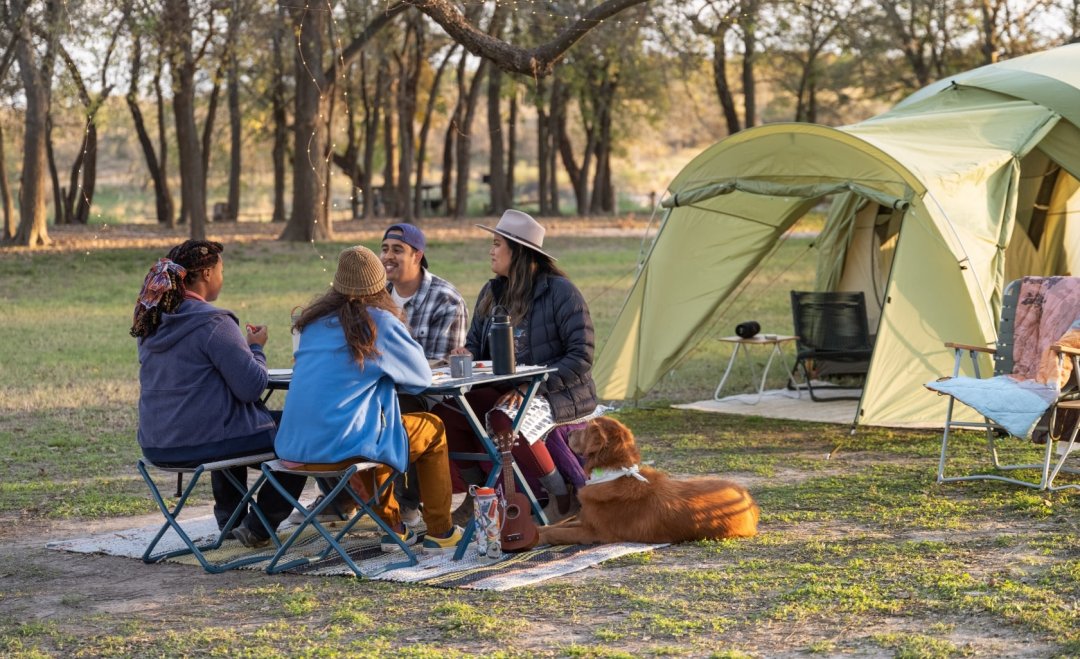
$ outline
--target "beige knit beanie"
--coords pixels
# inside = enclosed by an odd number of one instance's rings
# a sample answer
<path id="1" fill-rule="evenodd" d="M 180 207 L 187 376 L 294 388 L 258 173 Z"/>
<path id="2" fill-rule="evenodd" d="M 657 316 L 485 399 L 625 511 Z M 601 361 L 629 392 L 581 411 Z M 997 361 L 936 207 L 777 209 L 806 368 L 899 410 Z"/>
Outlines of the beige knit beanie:
<path id="1" fill-rule="evenodd" d="M 356 296 L 367 296 L 386 289 L 386 276 L 385 269 L 380 260 L 370 249 L 360 245 L 347 248 L 340 253 L 337 270 L 333 281 L 332 288 L 343 295 Z"/>

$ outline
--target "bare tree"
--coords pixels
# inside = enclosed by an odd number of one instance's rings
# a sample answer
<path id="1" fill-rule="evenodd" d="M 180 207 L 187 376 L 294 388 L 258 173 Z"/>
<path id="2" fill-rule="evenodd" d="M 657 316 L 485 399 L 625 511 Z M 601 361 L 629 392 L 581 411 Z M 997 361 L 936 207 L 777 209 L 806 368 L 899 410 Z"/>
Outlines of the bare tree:
<path id="1" fill-rule="evenodd" d="M 173 201 L 169 187 L 167 172 L 167 161 L 168 145 L 165 138 L 164 123 L 164 97 L 162 89 L 161 78 L 164 61 L 160 49 L 156 56 L 152 84 L 156 105 L 158 124 L 158 145 L 156 149 L 147 127 L 140 105 L 140 87 L 143 51 L 142 46 L 142 35 L 137 32 L 133 36 L 128 90 L 125 98 L 154 189 L 157 221 L 172 228 L 176 220 Z"/>
<path id="2" fill-rule="evenodd" d="M 20 220 L 14 240 L 16 244 L 32 247 L 49 245 L 51 241 L 48 236 L 45 198 L 47 169 L 46 157 L 48 122 L 51 100 L 51 84 L 56 51 L 55 45 L 59 38 L 58 3 L 45 3 L 44 12 L 39 16 L 32 13 L 25 0 L 10 0 L 2 6 L 4 22 L 16 37 L 15 60 L 19 66 L 25 100 L 23 164 L 19 196 Z M 33 21 L 41 20 L 41 33 L 46 35 L 43 55 L 36 52 Z"/>
<path id="3" fill-rule="evenodd" d="M 206 213 L 206 194 L 202 147 L 195 117 L 195 104 L 196 100 L 195 75 L 199 61 L 210 41 L 209 33 L 197 51 L 193 40 L 196 34 L 192 8 L 189 0 L 164 0 L 163 19 L 168 35 L 168 50 L 173 82 L 173 104 L 178 150 L 180 162 L 182 214 L 190 218 L 190 234 L 192 239 L 205 239 L 207 218 Z"/>

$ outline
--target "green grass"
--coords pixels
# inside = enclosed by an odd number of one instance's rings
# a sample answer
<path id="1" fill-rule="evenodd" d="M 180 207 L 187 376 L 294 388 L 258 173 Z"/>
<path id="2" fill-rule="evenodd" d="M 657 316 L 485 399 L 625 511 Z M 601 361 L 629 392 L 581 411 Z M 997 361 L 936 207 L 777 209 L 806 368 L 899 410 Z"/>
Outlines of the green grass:
<path id="1" fill-rule="evenodd" d="M 558 656 L 591 657 L 684 656 L 751 657 L 787 654 L 945 657 L 1020 653 L 1072 656 L 1080 653 L 1080 562 L 1076 549 L 1075 498 L 1067 494 L 1046 495 L 997 483 L 934 484 L 939 439 L 936 433 L 865 428 L 852 437 L 846 427 L 677 411 L 663 403 L 709 397 L 727 357 L 727 348 L 707 340 L 638 407 L 624 407 L 616 415 L 636 432 L 644 460 L 677 474 L 726 474 L 749 483 L 762 511 L 761 534 L 754 539 L 690 543 L 621 558 L 578 574 L 505 593 L 449 590 L 335 578 L 268 577 L 254 572 L 209 576 L 189 567 L 149 566 L 119 558 L 50 556 L 60 564 L 0 552 L 0 654 L 7 656 L 182 656 L 233 653 L 251 656 Z M 0 518 L 10 523 L 99 520 L 154 511 L 135 470 L 137 377 L 134 340 L 127 335 L 135 293 L 160 249 L 115 249 L 84 252 L 0 253 L 0 372 Z M 289 363 L 288 311 L 324 290 L 341 244 L 296 245 L 257 241 L 226 246 L 226 288 L 220 302 L 246 321 L 269 324 L 271 365 Z M 602 342 L 633 279 L 639 239 L 554 237 L 549 246 L 586 295 Z M 791 330 L 786 290 L 810 285 L 813 257 L 806 239 L 794 239 L 764 265 L 756 286 L 716 326 L 713 336 L 727 335 L 738 321 L 753 317 L 777 333 Z M 433 241 L 429 250 L 434 271 L 455 282 L 471 303 L 488 274 L 484 243 Z M 118 586 L 108 596 L 123 602 L 125 592 L 146 603 L 159 580 L 168 590 L 168 603 L 109 609 L 97 592 L 83 590 L 71 570 L 115 570 Z M 981 438 L 962 434 L 956 438 L 956 470 L 974 468 Z M 63 595 L 43 603 L 40 593 L 63 583 Z M 1007 448 L 1024 460 L 1040 448 L 1016 445 Z"/>

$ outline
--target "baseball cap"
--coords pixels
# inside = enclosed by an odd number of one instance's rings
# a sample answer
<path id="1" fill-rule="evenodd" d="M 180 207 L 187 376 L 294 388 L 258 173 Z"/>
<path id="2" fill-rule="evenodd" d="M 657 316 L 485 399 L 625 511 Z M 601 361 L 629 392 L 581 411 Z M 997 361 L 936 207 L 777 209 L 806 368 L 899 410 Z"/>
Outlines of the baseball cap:
<path id="1" fill-rule="evenodd" d="M 420 228 L 412 224 L 404 223 L 391 225 L 384 234 L 383 240 L 390 239 L 398 240 L 412 247 L 416 250 L 422 252 L 426 252 L 426 239 L 424 234 Z M 427 269 L 428 265 L 425 254 L 421 261 L 421 267 Z"/>

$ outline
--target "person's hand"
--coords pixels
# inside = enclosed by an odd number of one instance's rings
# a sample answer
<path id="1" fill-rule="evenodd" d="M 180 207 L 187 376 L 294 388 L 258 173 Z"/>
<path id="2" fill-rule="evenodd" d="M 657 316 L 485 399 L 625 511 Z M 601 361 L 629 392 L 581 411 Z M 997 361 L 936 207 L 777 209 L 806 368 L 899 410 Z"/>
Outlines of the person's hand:
<path id="1" fill-rule="evenodd" d="M 518 389 L 514 388 L 503 394 L 496 402 L 495 407 L 505 407 L 509 409 L 517 409 L 521 404 L 523 400 L 523 396 Z"/>
<path id="2" fill-rule="evenodd" d="M 453 349 L 448 353 L 451 355 L 471 355 L 471 353 L 466 347 L 462 346 L 463 347 L 458 347 Z"/>
<path id="3" fill-rule="evenodd" d="M 247 331 L 246 336 L 247 345 L 254 345 L 265 346 L 268 339 L 268 335 L 267 326 L 263 325 L 255 325 L 250 323 L 246 325 Z"/>

